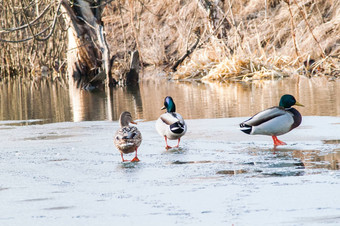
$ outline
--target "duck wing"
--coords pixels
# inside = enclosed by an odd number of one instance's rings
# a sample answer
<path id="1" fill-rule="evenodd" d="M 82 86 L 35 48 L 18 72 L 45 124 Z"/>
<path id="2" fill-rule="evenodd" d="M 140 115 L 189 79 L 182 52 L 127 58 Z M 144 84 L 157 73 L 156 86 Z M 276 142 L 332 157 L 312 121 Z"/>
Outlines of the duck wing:
<path id="1" fill-rule="evenodd" d="M 258 113 L 240 124 L 241 127 L 250 126 L 257 126 L 262 124 L 273 119 L 283 115 L 287 114 L 287 111 L 284 110 L 284 108 L 278 107 L 273 107 L 268 109 L 267 109 Z"/>
<path id="2" fill-rule="evenodd" d="M 131 126 L 127 126 L 118 130 L 115 136 L 115 143 L 119 144 L 126 143 L 135 144 L 133 145 L 139 146 L 139 145 L 141 141 L 141 134 L 137 127 Z"/>
<path id="3" fill-rule="evenodd" d="M 294 122 L 293 113 L 292 113 L 285 109 L 280 107 L 274 107 L 263 111 L 255 115 L 251 118 L 247 120 L 240 124 L 241 130 L 242 132 L 253 135 L 259 134 L 263 135 L 267 135 L 276 136 L 284 134 L 290 131 Z"/>
<path id="4" fill-rule="evenodd" d="M 165 113 L 161 115 L 160 118 L 162 121 L 164 123 L 169 126 L 175 123 L 180 121 L 180 119 L 176 117 L 180 114 L 172 113 Z M 181 116 L 180 118 L 183 120 L 183 119 Z"/>
<path id="5" fill-rule="evenodd" d="M 163 123 L 170 127 L 171 132 L 178 134 L 179 134 L 183 133 L 186 129 L 186 125 L 184 120 L 182 116 L 178 113 L 172 112 L 174 113 L 166 113 L 161 115 L 160 118 Z"/>
<path id="6" fill-rule="evenodd" d="M 125 127 L 123 128 L 124 134 L 123 139 L 136 139 L 141 138 L 141 134 L 139 130 L 138 131 L 137 127 L 131 126 L 127 127 Z"/>

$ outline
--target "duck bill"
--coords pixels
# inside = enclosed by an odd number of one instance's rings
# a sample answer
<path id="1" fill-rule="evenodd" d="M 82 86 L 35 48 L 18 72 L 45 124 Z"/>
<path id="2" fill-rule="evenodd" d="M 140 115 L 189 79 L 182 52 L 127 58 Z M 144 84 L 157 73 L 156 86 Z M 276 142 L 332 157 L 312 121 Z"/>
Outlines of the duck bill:
<path id="1" fill-rule="evenodd" d="M 134 121 L 132 121 L 129 123 L 136 124 L 138 123 Z"/>
<path id="2" fill-rule="evenodd" d="M 167 108 L 164 106 L 160 109 L 163 110 Z"/>
<path id="3" fill-rule="evenodd" d="M 295 105 L 298 106 L 304 107 L 304 105 L 300 104 L 302 103 L 296 102 Z"/>

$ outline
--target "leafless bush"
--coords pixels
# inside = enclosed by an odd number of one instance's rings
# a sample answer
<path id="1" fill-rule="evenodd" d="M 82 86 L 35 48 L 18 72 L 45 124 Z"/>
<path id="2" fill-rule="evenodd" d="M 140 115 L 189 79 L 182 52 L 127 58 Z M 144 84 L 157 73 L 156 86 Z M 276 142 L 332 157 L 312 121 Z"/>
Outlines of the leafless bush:
<path id="1" fill-rule="evenodd" d="M 49 74 L 55 73 L 61 75 L 64 67 L 64 62 L 66 54 L 66 29 L 61 16 L 60 7 L 60 1 L 40 0 L 5 0 L 0 2 L 0 13 L 1 11 L 0 22 L 1 26 L 0 31 L 0 77 L 9 77 L 18 76 L 22 77 L 41 76 L 41 68 L 47 67 Z"/>
<path id="2" fill-rule="evenodd" d="M 164 1 L 144 0 L 124 1 L 120 0 L 115 2 L 106 12 L 106 20 L 107 30 L 111 38 L 109 42 L 112 52 L 119 52 L 133 49 L 139 46 L 143 63 L 156 65 L 169 64 L 178 59 L 186 52 L 191 44 L 195 42 L 194 32 L 198 30 L 201 32 L 201 42 L 207 40 L 186 59 L 176 73 L 171 74 L 175 78 L 199 78 L 209 74 L 208 78 L 215 79 L 219 77 L 226 79 L 223 74 L 233 75 L 237 78 L 248 78 L 256 72 L 255 78 L 269 78 L 296 73 L 307 59 L 314 58 L 323 69 L 322 74 L 332 74 L 332 71 L 339 71 L 340 41 L 339 37 L 340 29 L 339 17 L 340 13 L 340 2 L 333 0 L 304 0 L 300 1 L 260 0 L 223 1 L 222 8 L 232 26 L 229 31 L 226 43 L 212 36 L 212 32 L 208 28 L 209 20 L 205 14 L 198 9 L 198 1 Z M 234 63 L 234 69 L 227 73 L 229 69 L 222 67 Z M 136 29 L 137 35 L 134 35 L 131 26 L 131 18 Z M 122 39 L 126 44 L 123 49 Z M 117 13 L 119 7 L 122 14 Z M 239 76 L 245 72 L 247 76 Z M 242 68 L 235 69 L 242 64 Z"/>

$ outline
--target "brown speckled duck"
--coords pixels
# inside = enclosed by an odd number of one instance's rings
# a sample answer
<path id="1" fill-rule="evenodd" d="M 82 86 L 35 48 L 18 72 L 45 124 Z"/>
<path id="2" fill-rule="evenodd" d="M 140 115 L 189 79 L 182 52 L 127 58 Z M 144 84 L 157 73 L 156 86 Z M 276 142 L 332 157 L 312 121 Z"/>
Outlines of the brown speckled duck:
<path id="1" fill-rule="evenodd" d="M 121 128 L 117 131 L 114 137 L 114 143 L 116 147 L 117 147 L 121 154 L 122 160 L 124 162 L 128 160 L 124 160 L 123 155 L 124 154 L 135 152 L 135 157 L 130 161 L 133 162 L 138 162 L 139 160 L 137 156 L 137 150 L 140 145 L 142 141 L 142 137 L 140 131 L 134 126 L 129 126 L 129 123 L 136 124 L 138 124 L 132 120 L 132 117 L 130 112 L 125 111 L 121 113 L 119 121 L 120 125 Z"/>

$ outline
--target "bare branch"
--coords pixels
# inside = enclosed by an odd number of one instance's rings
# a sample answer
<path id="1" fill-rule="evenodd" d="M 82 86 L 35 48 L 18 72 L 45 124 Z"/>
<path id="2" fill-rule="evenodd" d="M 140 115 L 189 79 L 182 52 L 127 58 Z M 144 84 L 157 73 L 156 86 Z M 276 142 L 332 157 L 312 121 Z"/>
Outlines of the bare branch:
<path id="1" fill-rule="evenodd" d="M 49 4 L 48 4 L 40 15 L 32 21 L 27 23 L 27 24 L 17 27 L 13 28 L 9 28 L 7 29 L 5 28 L 4 30 L 0 31 L 0 33 L 7 33 L 15 31 L 24 29 L 28 27 L 28 26 L 35 25 L 35 22 L 41 18 L 48 10 L 50 7 L 52 3 L 51 3 Z M 27 8 L 26 6 L 25 8 Z M 24 9 L 23 7 L 22 9 Z"/>
<path id="2" fill-rule="evenodd" d="M 32 36 L 24 39 L 18 40 L 8 40 L 0 39 L 0 42 L 17 43 L 28 41 L 34 39 L 38 41 L 45 41 L 49 39 L 52 35 L 55 29 L 56 23 L 60 9 L 62 1 L 60 1 L 58 5 L 57 9 L 55 13 L 52 25 L 49 26 L 43 30 L 36 34 L 35 35 L 31 26 L 32 23 L 27 22 L 26 26 L 29 27 L 30 30 L 32 34 Z M 40 35 L 47 31 L 47 30 L 51 27 L 50 33 L 46 36 L 42 38 L 39 38 Z M 24 17 L 27 19 L 26 15 L 24 13 Z"/>

